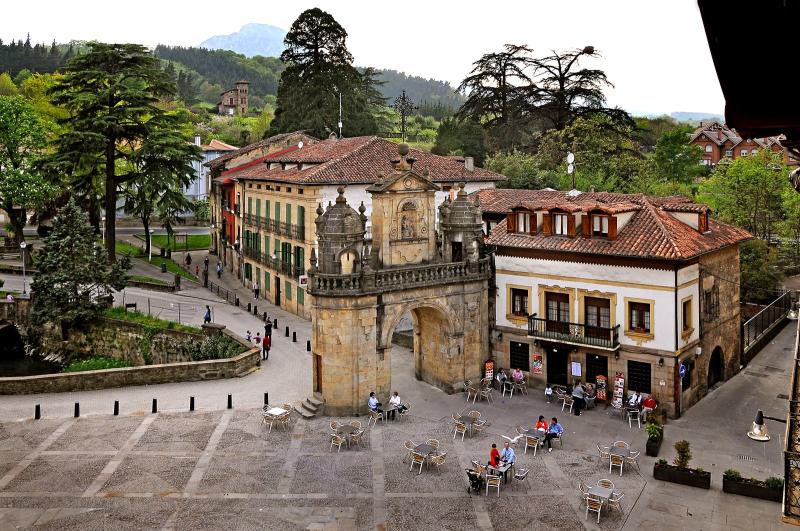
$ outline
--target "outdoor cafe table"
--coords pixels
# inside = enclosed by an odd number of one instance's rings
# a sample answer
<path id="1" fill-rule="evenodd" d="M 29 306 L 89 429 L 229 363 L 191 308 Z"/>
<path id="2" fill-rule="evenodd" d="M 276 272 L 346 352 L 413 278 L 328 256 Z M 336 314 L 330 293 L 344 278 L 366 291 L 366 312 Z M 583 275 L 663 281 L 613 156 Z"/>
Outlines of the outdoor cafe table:
<path id="1" fill-rule="evenodd" d="M 624 458 L 628 458 L 631 454 L 631 450 L 629 448 L 617 447 L 612 445 L 609 449 L 609 454 L 617 456 Z"/>
<path id="2" fill-rule="evenodd" d="M 266 411 L 266 414 L 273 416 L 279 416 L 288 412 L 284 409 L 279 407 L 273 407 Z"/>
<path id="3" fill-rule="evenodd" d="M 359 428 L 355 426 L 348 424 L 344 424 L 346 425 L 341 425 L 336 429 L 336 433 L 341 436 L 344 436 L 349 442 L 352 435 L 357 432 Z"/>
<path id="4" fill-rule="evenodd" d="M 469 415 L 462 415 L 458 417 L 457 416 L 457 420 L 462 423 L 468 426 L 470 435 L 470 437 L 472 433 L 472 429 L 474 424 L 477 419 L 476 418 Z"/>
<path id="5" fill-rule="evenodd" d="M 612 489 L 607 488 L 596 485 L 589 487 L 589 494 L 602 498 L 607 503 L 613 493 Z"/>
<path id="6" fill-rule="evenodd" d="M 498 473 L 504 477 L 504 483 L 508 483 L 508 475 L 507 473 L 509 469 L 513 467 L 513 463 L 501 463 L 496 467 L 489 465 L 487 466 L 488 470 L 494 471 Z"/>

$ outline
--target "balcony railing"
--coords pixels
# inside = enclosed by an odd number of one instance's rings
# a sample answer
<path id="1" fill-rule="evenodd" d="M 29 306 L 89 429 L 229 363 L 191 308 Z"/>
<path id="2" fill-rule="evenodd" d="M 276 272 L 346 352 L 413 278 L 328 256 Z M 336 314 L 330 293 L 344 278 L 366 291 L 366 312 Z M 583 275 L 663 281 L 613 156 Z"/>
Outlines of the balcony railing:
<path id="1" fill-rule="evenodd" d="M 619 324 L 612 328 L 593 326 L 589 326 L 584 324 L 550 320 L 537 317 L 537 313 L 528 317 L 528 336 L 568 344 L 590 346 L 594 348 L 609 350 L 615 350 L 619 348 Z"/>
<path id="2" fill-rule="evenodd" d="M 245 214 L 244 219 L 245 224 L 261 228 L 267 232 L 300 241 L 305 241 L 305 226 L 292 224 L 258 216 L 251 214 Z"/>
<path id="3" fill-rule="evenodd" d="M 279 273 L 292 277 L 298 277 L 306 274 L 302 265 L 295 265 L 287 261 L 280 260 L 260 251 L 246 247 L 243 252 L 246 257 L 250 258 L 267 267 Z"/>

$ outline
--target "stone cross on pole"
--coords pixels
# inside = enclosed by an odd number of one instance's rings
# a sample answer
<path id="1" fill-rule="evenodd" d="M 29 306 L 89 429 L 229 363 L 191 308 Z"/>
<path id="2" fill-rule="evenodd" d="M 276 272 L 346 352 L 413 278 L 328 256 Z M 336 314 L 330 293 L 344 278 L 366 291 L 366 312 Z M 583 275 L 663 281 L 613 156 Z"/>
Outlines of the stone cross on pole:
<path id="1" fill-rule="evenodd" d="M 396 99 L 392 107 L 400 114 L 401 130 L 402 141 L 405 142 L 406 138 L 406 117 L 419 108 L 414 105 L 412 100 L 407 97 L 405 90 L 403 90 L 401 96 Z"/>

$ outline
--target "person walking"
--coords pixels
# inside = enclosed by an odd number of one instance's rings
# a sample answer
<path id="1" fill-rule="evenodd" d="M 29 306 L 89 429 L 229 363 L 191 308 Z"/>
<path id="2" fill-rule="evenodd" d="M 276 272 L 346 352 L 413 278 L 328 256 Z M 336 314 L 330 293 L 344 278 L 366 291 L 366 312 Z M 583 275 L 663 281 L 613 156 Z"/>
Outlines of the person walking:
<path id="1" fill-rule="evenodd" d="M 259 298 L 259 294 L 260 288 L 259 284 L 257 280 L 255 280 L 253 284 L 254 297 L 257 301 Z"/>
<path id="2" fill-rule="evenodd" d="M 264 327 L 265 333 L 265 337 L 270 337 L 271 339 L 272 331 L 272 326 L 273 328 L 272 322 L 268 317 L 265 323 Z"/>
<path id="3" fill-rule="evenodd" d="M 222 265 L 218 260 L 216 268 L 217 274 L 218 279 L 221 279 L 222 271 Z"/>
<path id="4" fill-rule="evenodd" d="M 185 263 L 188 269 L 192 262 L 191 254 L 187 252 L 185 259 Z"/>
<path id="5" fill-rule="evenodd" d="M 204 259 L 204 271 L 206 271 L 206 273 L 209 269 L 209 259 L 207 255 Z"/>
<path id="6" fill-rule="evenodd" d="M 212 320 L 211 310 L 209 305 L 206 305 L 206 310 L 204 316 L 204 324 L 210 323 Z"/>
<path id="7" fill-rule="evenodd" d="M 584 398 L 585 394 L 585 390 L 580 380 L 576 380 L 576 382 L 572 392 L 572 396 L 574 405 L 574 415 L 579 416 L 581 415 L 581 411 L 585 406 L 585 402 Z"/>

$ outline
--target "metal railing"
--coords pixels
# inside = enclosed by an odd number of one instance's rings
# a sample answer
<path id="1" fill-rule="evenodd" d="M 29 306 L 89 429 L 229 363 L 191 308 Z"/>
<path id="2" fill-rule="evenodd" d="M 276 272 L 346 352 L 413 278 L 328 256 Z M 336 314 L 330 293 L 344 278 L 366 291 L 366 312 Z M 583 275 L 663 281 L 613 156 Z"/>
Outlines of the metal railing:
<path id="1" fill-rule="evenodd" d="M 305 225 L 300 225 L 283 222 L 251 214 L 244 214 L 244 223 L 262 229 L 267 232 L 301 241 L 305 241 Z"/>
<path id="2" fill-rule="evenodd" d="M 595 326 L 589 326 L 585 324 L 551 320 L 537 317 L 537 313 L 528 317 L 528 336 L 568 344 L 584 345 L 599 349 L 616 350 L 619 346 L 619 324 L 612 328 Z"/>
<path id="3" fill-rule="evenodd" d="M 209 278 L 208 283 L 208 288 L 211 292 L 224 299 L 229 303 L 235 305 L 237 297 L 236 293 L 220 285 L 213 282 Z"/>
<path id="4" fill-rule="evenodd" d="M 296 277 L 305 275 L 305 271 L 302 265 L 295 265 L 290 262 L 275 258 L 263 252 L 255 250 L 251 248 L 246 247 L 242 250 L 245 256 L 254 260 L 260 264 L 285 275 Z"/>
<path id="5" fill-rule="evenodd" d="M 781 322 L 785 319 L 792 307 L 794 299 L 793 292 L 787 291 L 781 295 L 751 318 L 743 323 L 741 332 L 742 338 L 742 352 L 747 353 L 756 345 L 763 336 L 771 330 L 776 323 Z"/>
<path id="6" fill-rule="evenodd" d="M 798 340 L 800 333 L 795 340 L 794 361 L 791 378 L 789 413 L 785 436 L 784 465 L 783 518 L 787 522 L 796 524 L 800 523 L 800 344 Z"/>

